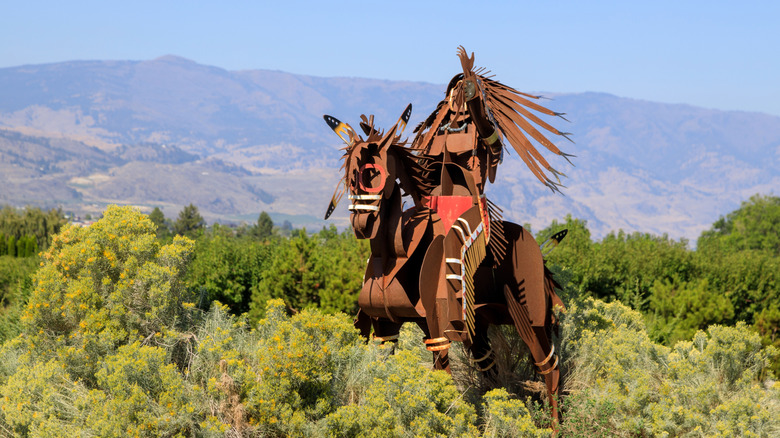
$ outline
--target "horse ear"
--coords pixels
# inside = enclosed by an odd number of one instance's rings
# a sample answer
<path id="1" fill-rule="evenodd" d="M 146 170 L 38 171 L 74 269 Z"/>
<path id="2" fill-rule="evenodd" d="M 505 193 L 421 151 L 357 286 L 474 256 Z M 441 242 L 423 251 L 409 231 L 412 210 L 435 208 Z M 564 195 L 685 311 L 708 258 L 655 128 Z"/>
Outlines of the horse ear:
<path id="1" fill-rule="evenodd" d="M 380 147 L 382 149 L 386 148 L 394 139 L 402 134 L 410 118 L 412 109 L 412 104 L 410 103 L 405 109 L 398 121 L 384 136 L 381 142 Z"/>
<path id="2" fill-rule="evenodd" d="M 328 125 L 345 143 L 349 147 L 353 146 L 354 143 L 358 136 L 350 125 L 340 121 L 337 118 L 327 115 L 322 116 Z"/>
<path id="3" fill-rule="evenodd" d="M 384 150 L 390 145 L 391 145 L 396 137 L 396 132 L 398 129 L 398 124 L 396 124 L 388 131 L 380 141 L 379 146 L 380 150 Z"/>

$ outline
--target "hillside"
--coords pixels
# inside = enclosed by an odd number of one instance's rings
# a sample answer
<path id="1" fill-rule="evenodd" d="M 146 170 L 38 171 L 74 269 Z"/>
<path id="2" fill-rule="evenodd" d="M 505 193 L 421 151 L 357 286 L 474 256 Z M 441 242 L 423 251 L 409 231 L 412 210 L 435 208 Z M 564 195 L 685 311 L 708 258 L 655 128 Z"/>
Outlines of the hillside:
<path id="1" fill-rule="evenodd" d="M 99 212 L 107 202 L 162 207 L 167 216 L 175 216 L 182 206 L 194 202 L 208 220 L 254 220 L 262 209 L 298 224 L 317 228 L 337 178 L 341 145 L 320 118 L 326 112 L 354 124 L 361 113 L 374 114 L 379 125 L 390 126 L 407 103 L 415 105 L 411 126 L 427 115 L 442 96 L 443 85 L 353 78 L 322 78 L 262 70 L 230 71 L 167 55 L 150 61 L 83 61 L 0 69 L 0 203 L 58 205 L 76 212 Z M 566 197 L 552 194 L 536 182 L 519 159 L 511 154 L 500 168 L 497 183 L 487 192 L 504 208 L 507 218 L 539 228 L 570 213 L 587 221 L 597 237 L 613 229 L 637 230 L 693 239 L 716 217 L 732 210 L 753 193 L 769 193 L 780 184 L 780 117 L 754 113 L 720 111 L 628 99 L 600 93 L 562 94 L 544 93 L 553 99 L 547 106 L 566 113 L 571 123 L 555 120 L 555 124 L 572 133 L 575 144 L 559 145 L 577 156 L 574 169 L 564 163 L 554 163 L 568 175 Z M 346 209 L 342 205 L 332 220 L 346 226 Z M 453 61 L 453 75 L 459 66 Z"/>

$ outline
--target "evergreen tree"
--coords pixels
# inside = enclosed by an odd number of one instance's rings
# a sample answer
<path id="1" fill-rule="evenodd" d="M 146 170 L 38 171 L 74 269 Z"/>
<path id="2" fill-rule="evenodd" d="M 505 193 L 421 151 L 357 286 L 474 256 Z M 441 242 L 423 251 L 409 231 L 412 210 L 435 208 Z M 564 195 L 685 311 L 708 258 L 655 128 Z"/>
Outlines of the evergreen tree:
<path id="1" fill-rule="evenodd" d="M 171 236 L 170 221 L 166 219 L 163 212 L 159 207 L 155 207 L 149 216 L 150 220 L 154 223 L 157 228 L 156 235 L 158 239 L 166 239 Z"/>
<path id="2" fill-rule="evenodd" d="M 12 236 L 8 236 L 6 247 L 7 248 L 6 253 L 8 255 L 14 257 L 16 256 L 16 239 Z"/>
<path id="3" fill-rule="evenodd" d="M 16 245 L 16 253 L 17 257 L 27 257 L 26 248 L 26 236 L 22 236 L 17 240 Z"/>
<path id="4" fill-rule="evenodd" d="M 293 228 L 291 222 L 288 220 L 284 220 L 281 227 L 281 231 L 282 235 L 286 236 L 290 236 L 292 232 Z"/>
<path id="5" fill-rule="evenodd" d="M 255 236 L 262 240 L 268 239 L 272 234 L 274 225 L 272 220 L 269 214 L 264 211 L 259 215 L 254 231 Z"/>
<path id="6" fill-rule="evenodd" d="M 187 206 L 183 208 L 174 224 L 174 230 L 175 234 L 194 238 L 200 233 L 205 226 L 205 221 L 199 213 L 198 208 L 191 203 Z"/>
<path id="7" fill-rule="evenodd" d="M 33 236 L 28 235 L 26 238 L 25 250 L 27 258 L 28 257 L 34 256 L 38 254 L 38 250 L 37 239 Z"/>

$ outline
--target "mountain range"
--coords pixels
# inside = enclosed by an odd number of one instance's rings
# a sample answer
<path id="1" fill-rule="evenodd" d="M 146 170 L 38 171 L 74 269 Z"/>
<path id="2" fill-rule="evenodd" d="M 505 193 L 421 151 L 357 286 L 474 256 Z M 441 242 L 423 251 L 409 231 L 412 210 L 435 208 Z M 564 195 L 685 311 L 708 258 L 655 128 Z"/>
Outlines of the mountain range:
<path id="1" fill-rule="evenodd" d="M 441 84 L 356 78 L 324 78 L 264 70 L 228 71 L 171 55 L 148 61 L 78 61 L 0 69 L 0 204 L 54 206 L 79 214 L 98 214 L 108 203 L 133 204 L 148 210 L 158 205 L 171 218 L 185 205 L 194 203 L 208 221 L 254 222 L 261 211 L 268 211 L 275 221 L 288 220 L 297 226 L 318 227 L 338 178 L 342 144 L 321 119 L 328 113 L 356 126 L 361 114 L 374 114 L 378 126 L 390 127 L 410 101 L 414 109 L 410 128 L 429 114 L 444 95 L 446 77 Z M 612 230 L 641 231 L 694 240 L 720 216 L 729 212 L 755 193 L 775 194 L 780 185 L 780 117 L 758 113 L 712 110 L 686 105 L 642 101 L 595 92 L 568 94 L 550 92 L 544 104 L 567 118 L 547 120 L 563 131 L 572 132 L 574 143 L 556 142 L 564 151 L 574 154 L 573 165 L 549 156 L 554 166 L 566 174 L 564 196 L 552 193 L 540 184 L 515 154 L 508 153 L 487 193 L 503 210 L 506 218 L 538 229 L 569 214 L 588 221 L 589 229 L 597 239 Z M 330 222 L 343 227 L 347 224 L 346 206 L 339 207 Z M 523 84 L 507 84 L 522 89 Z"/>

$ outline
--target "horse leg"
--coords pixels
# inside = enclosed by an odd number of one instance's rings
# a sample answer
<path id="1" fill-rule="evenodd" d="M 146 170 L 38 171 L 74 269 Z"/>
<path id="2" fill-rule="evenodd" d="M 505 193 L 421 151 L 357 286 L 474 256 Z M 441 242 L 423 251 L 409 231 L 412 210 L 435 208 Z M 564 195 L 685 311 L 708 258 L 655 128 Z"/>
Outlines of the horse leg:
<path id="1" fill-rule="evenodd" d="M 427 350 L 433 352 L 433 362 L 434 360 L 433 368 L 437 370 L 443 370 L 451 374 L 451 370 L 449 361 L 448 352 L 451 345 L 451 341 L 445 337 L 441 336 L 432 337 L 428 336 L 424 341 Z"/>
<path id="2" fill-rule="evenodd" d="M 504 223 L 505 236 L 512 244 L 511 258 L 500 266 L 501 276 L 509 281 L 503 289 L 508 309 L 517 331 L 528 346 L 540 375 L 544 376 L 548 396 L 552 409 L 553 422 L 557 423 L 559 419 L 557 397 L 560 375 L 558 367 L 558 358 L 555 354 L 550 335 L 552 302 L 545 289 L 545 282 L 548 281 L 541 252 L 533 236 L 521 227 L 511 223 Z"/>
<path id="3" fill-rule="evenodd" d="M 383 345 L 391 343 L 390 354 L 394 353 L 396 344 L 398 343 L 399 334 L 402 323 L 398 322 L 394 322 L 390 320 L 382 318 L 375 319 L 372 319 L 372 323 L 374 331 L 373 341 Z"/>
<path id="4" fill-rule="evenodd" d="M 434 369 L 439 369 L 451 373 L 448 355 L 448 352 L 451 345 L 451 340 L 445 336 L 445 332 L 450 324 L 452 309 L 458 307 L 453 305 L 453 295 L 450 290 L 449 280 L 447 280 L 440 274 L 437 284 L 433 318 L 427 318 L 429 329 L 429 336 L 424 341 L 427 350 L 433 352 L 434 356 Z"/>
<path id="5" fill-rule="evenodd" d="M 448 340 L 446 341 L 439 337 L 439 342 L 435 342 L 436 337 L 431 337 L 431 331 L 428 322 L 418 322 L 418 325 L 424 333 L 423 343 L 424 342 L 427 350 L 432 352 L 433 364 L 433 368 L 439 370 L 444 370 L 451 374 L 451 370 L 449 366 L 448 349 L 450 345 Z"/>
<path id="6" fill-rule="evenodd" d="M 449 303 L 444 275 L 444 236 L 437 236 L 429 246 L 422 264 L 419 282 L 419 289 L 423 306 L 425 310 L 425 324 L 419 324 L 426 335 L 424 341 L 427 350 L 433 353 L 434 368 L 451 372 L 448 357 L 448 350 L 451 344 L 450 340 L 443 335 L 449 321 L 448 313 Z"/>
<path id="7" fill-rule="evenodd" d="M 553 422 L 560 422 L 558 407 L 558 393 L 560 377 L 559 359 L 554 350 L 554 345 L 551 344 L 551 340 L 545 327 L 533 327 L 533 328 L 539 347 L 536 354 L 533 354 L 536 368 L 538 368 L 538 373 L 544 377 L 545 383 L 547 389 L 549 402 L 552 408 L 552 412 Z M 544 354 L 545 351 L 549 353 Z"/>
<path id="8" fill-rule="evenodd" d="M 369 339 L 371 329 L 372 325 L 372 318 L 364 312 L 359 309 L 354 321 L 354 327 L 360 331 L 361 336 L 367 340 Z"/>
<path id="9" fill-rule="evenodd" d="M 548 335 L 549 331 L 544 327 L 532 326 L 527 307 L 522 304 L 510 290 L 509 286 L 505 285 L 504 292 L 511 318 L 517 331 L 530 350 L 539 374 L 544 376 L 548 397 L 552 410 L 552 418 L 554 425 L 560 422 L 557 399 L 560 374 L 558 366 L 558 357 L 554 353 L 554 348 Z"/>
<path id="10" fill-rule="evenodd" d="M 478 315 L 475 321 L 475 332 L 470 343 L 467 347 L 472 356 L 468 361 L 479 371 L 480 371 L 484 381 L 490 382 L 494 381 L 497 374 L 497 368 L 495 362 L 495 355 L 491 347 L 487 334 L 488 332 L 489 322 L 482 318 Z"/>

